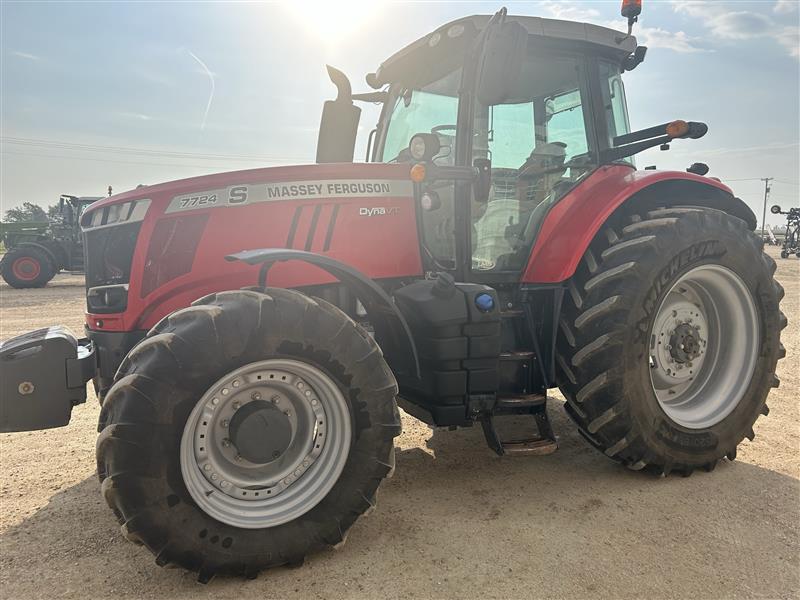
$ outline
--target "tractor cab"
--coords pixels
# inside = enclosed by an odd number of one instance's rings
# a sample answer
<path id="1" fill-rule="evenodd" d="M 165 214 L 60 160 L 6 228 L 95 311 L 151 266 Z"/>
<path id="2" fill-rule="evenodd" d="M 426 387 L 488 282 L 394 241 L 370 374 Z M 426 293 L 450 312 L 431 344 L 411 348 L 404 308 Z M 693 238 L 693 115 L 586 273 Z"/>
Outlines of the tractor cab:
<path id="1" fill-rule="evenodd" d="M 80 197 L 66 194 L 62 194 L 59 199 L 59 214 L 63 225 L 66 230 L 73 233 L 77 240 L 80 236 L 80 218 L 86 208 L 103 197 L 90 196 Z"/>
<path id="2" fill-rule="evenodd" d="M 430 158 L 432 165 L 444 167 L 485 167 L 489 179 L 485 198 L 472 193 L 470 201 L 456 202 L 459 194 L 471 191 L 444 177 L 431 182 L 424 191 L 431 199 L 423 213 L 425 243 L 437 264 L 472 270 L 471 280 L 481 275 L 516 274 L 525 266 L 535 232 L 536 217 L 601 163 L 601 153 L 612 146 L 614 137 L 629 133 L 629 124 L 621 75 L 637 48 L 636 39 L 608 29 L 586 24 L 529 17 L 510 17 L 490 24 L 489 17 L 470 17 L 446 25 L 387 60 L 376 73 L 377 82 L 387 81 L 389 96 L 380 119 L 373 158 L 385 162 Z M 480 60 L 472 49 L 482 32 L 489 32 Z M 464 208 L 461 220 L 468 225 L 465 236 L 456 236 L 457 209 Z M 471 255 L 469 262 L 458 256 L 456 237 L 467 238 L 461 252 Z M 478 65 L 472 70 L 459 55 Z M 416 147 L 407 150 L 412 137 Z"/>
<path id="3" fill-rule="evenodd" d="M 351 96 L 356 100 L 382 100 L 383 107 L 376 129 L 372 132 L 368 160 L 381 163 L 419 163 L 422 179 L 418 184 L 421 211 L 420 236 L 430 271 L 451 270 L 459 280 L 488 282 L 517 281 L 528 260 L 531 248 L 544 215 L 560 198 L 602 164 L 615 161 L 631 164 L 629 154 L 614 152 L 630 131 L 622 73 L 636 67 L 644 58 L 646 48 L 638 46 L 635 37 L 595 25 L 534 17 L 507 16 L 504 10 L 493 17 L 471 16 L 448 23 L 391 56 L 366 78 L 369 85 L 381 92 Z M 341 100 L 349 93 L 349 83 L 337 102 L 342 108 L 332 125 L 332 114 L 323 114 L 320 143 L 336 138 L 329 129 L 354 120 L 341 118 L 359 109 Z"/>

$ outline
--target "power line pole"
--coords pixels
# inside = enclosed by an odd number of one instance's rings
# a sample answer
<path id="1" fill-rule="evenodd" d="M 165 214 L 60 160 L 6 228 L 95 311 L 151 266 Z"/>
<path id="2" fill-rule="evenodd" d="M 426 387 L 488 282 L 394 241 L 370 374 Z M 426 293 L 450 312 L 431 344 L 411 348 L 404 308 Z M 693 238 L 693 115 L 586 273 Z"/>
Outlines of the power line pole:
<path id="1" fill-rule="evenodd" d="M 770 191 L 769 182 L 775 178 L 769 177 L 760 179 L 765 182 L 765 188 L 763 205 L 762 216 L 762 228 L 761 232 L 762 240 L 764 236 L 766 224 L 765 223 L 766 209 L 768 197 Z"/>

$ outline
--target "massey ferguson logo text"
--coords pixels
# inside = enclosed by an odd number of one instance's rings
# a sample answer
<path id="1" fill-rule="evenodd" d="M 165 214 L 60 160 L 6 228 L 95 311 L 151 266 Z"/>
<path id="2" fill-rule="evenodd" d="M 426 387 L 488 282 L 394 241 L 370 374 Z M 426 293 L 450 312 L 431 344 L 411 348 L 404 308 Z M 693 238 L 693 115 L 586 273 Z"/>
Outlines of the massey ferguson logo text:
<path id="1" fill-rule="evenodd" d="M 385 195 L 391 193 L 391 186 L 387 183 L 373 183 L 369 182 L 363 183 L 333 182 L 327 184 L 317 183 L 267 186 L 267 199 L 324 196 L 353 195 L 376 194 Z"/>
<path id="2" fill-rule="evenodd" d="M 362 216 L 372 217 L 375 216 L 383 216 L 396 215 L 400 212 L 398 207 L 363 207 L 359 209 L 359 215 Z"/>

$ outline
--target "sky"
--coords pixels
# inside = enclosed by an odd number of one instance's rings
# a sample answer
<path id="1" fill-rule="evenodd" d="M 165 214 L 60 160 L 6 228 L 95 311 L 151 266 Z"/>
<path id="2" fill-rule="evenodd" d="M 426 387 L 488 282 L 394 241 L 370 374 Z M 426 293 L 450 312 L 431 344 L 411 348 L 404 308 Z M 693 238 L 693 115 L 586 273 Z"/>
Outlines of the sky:
<path id="1" fill-rule="evenodd" d="M 511 13 L 591 22 L 622 29 L 619 1 L 457 2 L 303 1 L 267 3 L 162 2 L 3 2 L 0 8 L 0 207 L 3 211 L 27 201 L 45 205 L 56 203 L 59 194 L 104 195 L 110 184 L 116 193 L 142 185 L 220 171 L 313 162 L 322 103 L 336 95 L 324 65 L 331 64 L 349 75 L 355 91 L 369 91 L 362 78 L 396 50 L 450 20 L 470 14 L 489 14 L 506 5 Z M 770 201 L 787 207 L 800 205 L 800 7 L 797 0 L 726 1 L 644 0 L 643 14 L 633 33 L 649 50 L 646 61 L 625 78 L 633 130 L 680 118 L 708 122 L 710 130 L 704 139 L 674 142 L 669 153 L 652 150 L 637 157 L 637 165 L 682 170 L 698 160 L 705 163 L 761 216 L 765 177 L 772 177 Z M 364 108 L 356 157 L 363 157 L 366 138 L 378 115 L 372 106 Z M 783 218 L 768 215 L 767 223 L 782 224 Z"/>

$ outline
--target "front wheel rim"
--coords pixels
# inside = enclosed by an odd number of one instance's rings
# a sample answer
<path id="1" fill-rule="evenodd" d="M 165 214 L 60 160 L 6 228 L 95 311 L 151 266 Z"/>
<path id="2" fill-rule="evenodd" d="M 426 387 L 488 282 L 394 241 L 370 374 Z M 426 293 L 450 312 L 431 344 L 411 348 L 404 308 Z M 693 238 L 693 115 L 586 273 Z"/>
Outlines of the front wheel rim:
<path id="1" fill-rule="evenodd" d="M 293 359 L 269 359 L 244 366 L 227 374 L 210 387 L 191 412 L 184 428 L 180 450 L 181 471 L 187 490 L 201 509 L 216 520 L 239 528 L 254 529 L 272 527 L 294 520 L 309 511 L 325 497 L 339 478 L 347 461 L 352 435 L 352 427 L 348 403 L 336 383 L 316 366 Z M 241 428 L 233 430 L 246 411 L 260 410 L 257 420 L 265 423 L 270 435 L 245 438 Z M 269 446 L 264 455 L 253 456 L 261 447 L 261 439 Z M 259 447 L 253 450 L 253 439 Z"/>
<path id="2" fill-rule="evenodd" d="M 27 281 L 33 281 L 39 276 L 41 269 L 39 261 L 31 257 L 24 256 L 16 259 L 12 265 L 12 272 L 17 279 Z"/>
<path id="3" fill-rule="evenodd" d="M 722 265 L 709 264 L 694 268 L 682 275 L 672 286 L 664 298 L 654 320 L 649 341 L 649 371 L 653 391 L 663 411 L 673 422 L 690 429 L 702 429 L 714 426 L 733 412 L 744 397 L 755 370 L 761 336 L 757 309 L 751 293 L 739 275 Z"/>

